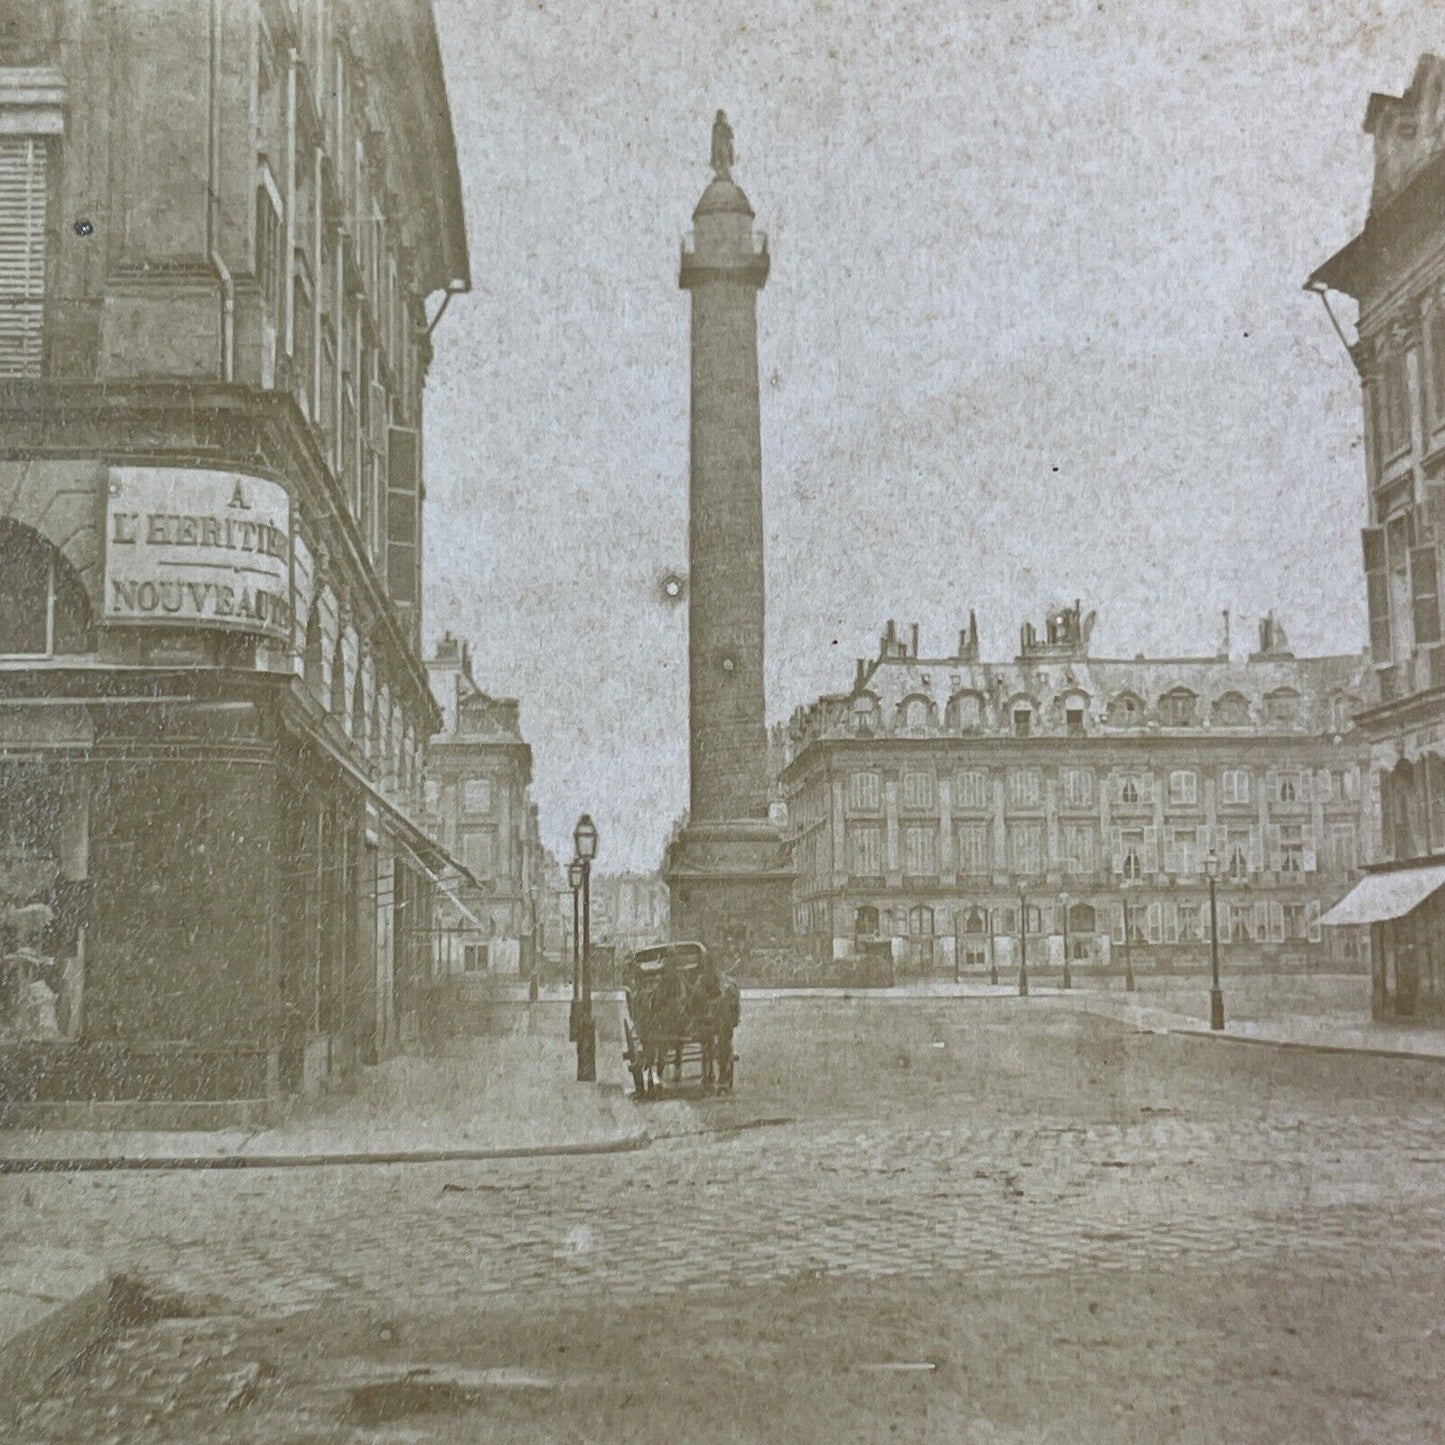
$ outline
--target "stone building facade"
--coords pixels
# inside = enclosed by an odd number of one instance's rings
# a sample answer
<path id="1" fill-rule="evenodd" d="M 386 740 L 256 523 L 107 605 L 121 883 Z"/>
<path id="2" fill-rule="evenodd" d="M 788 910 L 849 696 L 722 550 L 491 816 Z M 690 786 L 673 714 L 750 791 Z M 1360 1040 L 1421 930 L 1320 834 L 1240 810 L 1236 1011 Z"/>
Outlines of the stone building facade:
<path id="1" fill-rule="evenodd" d="M 462 908 L 448 908 L 439 924 L 445 973 L 530 975 L 535 965 L 539 930 L 543 923 L 546 863 L 540 840 L 536 806 L 531 800 L 532 752 L 521 732 L 518 700 L 488 696 L 473 678 L 469 645 L 446 633 L 427 665 L 433 691 L 441 707 L 443 727 L 430 744 L 426 782 L 427 816 L 431 829 L 472 876 L 453 891 Z"/>
<path id="2" fill-rule="evenodd" d="M 1349 350 L 1360 380 L 1364 418 L 1367 520 L 1362 539 L 1372 658 L 1380 701 L 1358 719 L 1370 746 L 1370 765 L 1381 800 L 1378 866 L 1330 920 L 1348 926 L 1369 923 L 1375 939 L 1374 1012 L 1380 1018 L 1445 1017 L 1445 736 L 1445 640 L 1441 620 L 1441 546 L 1445 539 L 1445 224 L 1439 203 L 1445 191 L 1445 61 L 1426 54 L 1403 95 L 1371 95 L 1363 124 L 1374 143 L 1374 179 L 1363 230 L 1310 277 L 1306 287 L 1324 295 L 1337 291 L 1357 302 L 1357 335 Z"/>
<path id="3" fill-rule="evenodd" d="M 923 657 L 916 626 L 906 638 L 890 623 L 876 659 L 859 661 L 853 688 L 798 710 L 788 727 L 782 779 L 796 870 L 795 925 L 822 959 L 840 960 L 884 946 L 900 971 L 923 974 L 1017 966 L 1022 945 L 1032 966 L 1062 964 L 1066 930 L 1070 958 L 1083 967 L 1121 967 L 1126 936 L 1134 968 L 1192 969 L 1208 963 L 1207 855 L 1219 858 L 1219 932 L 1230 964 L 1323 964 L 1329 958 L 1318 920 L 1355 878 L 1370 817 L 1362 745 L 1350 721 L 1369 682 L 1360 656 L 1295 658 L 1273 620 L 1263 625 L 1260 650 L 1249 657 L 1103 659 L 1088 652 L 1092 622 L 1076 605 L 1052 614 L 1042 637 L 1026 626 L 1014 661 L 982 662 L 973 620 L 952 656 Z M 1334 960 L 1353 965 L 1356 935 L 1341 934 Z"/>
<path id="4" fill-rule="evenodd" d="M 454 141 L 430 4 L 422 0 L 150 0 L 0 0 L 0 825 L 0 892 L 9 913 L 45 909 L 43 939 L 8 933 L 0 1091 L 6 1101 L 257 1098 L 312 1085 L 401 1043 L 413 985 L 430 969 L 434 880 L 461 872 L 419 825 L 424 746 L 440 720 L 421 658 L 422 391 L 431 359 L 427 298 L 468 287 L 468 259 Z"/>

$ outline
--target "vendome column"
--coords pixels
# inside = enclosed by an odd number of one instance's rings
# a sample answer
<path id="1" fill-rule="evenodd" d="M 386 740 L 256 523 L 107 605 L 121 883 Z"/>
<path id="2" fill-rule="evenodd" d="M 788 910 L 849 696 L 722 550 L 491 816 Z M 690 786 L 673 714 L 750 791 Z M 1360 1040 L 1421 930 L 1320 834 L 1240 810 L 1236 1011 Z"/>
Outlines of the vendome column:
<path id="1" fill-rule="evenodd" d="M 766 237 L 753 231 L 754 213 L 743 191 L 731 178 L 732 134 L 721 111 L 714 125 L 712 164 L 715 173 L 693 214 L 694 232 L 683 243 L 679 284 L 691 294 L 690 558 L 689 645 L 690 812 L 687 824 L 669 846 L 664 871 L 669 885 L 673 938 L 702 942 L 721 964 L 747 973 L 756 950 L 784 947 L 792 940 L 792 875 L 785 841 L 769 817 L 764 685 L 765 597 L 756 300 L 770 273 Z"/>

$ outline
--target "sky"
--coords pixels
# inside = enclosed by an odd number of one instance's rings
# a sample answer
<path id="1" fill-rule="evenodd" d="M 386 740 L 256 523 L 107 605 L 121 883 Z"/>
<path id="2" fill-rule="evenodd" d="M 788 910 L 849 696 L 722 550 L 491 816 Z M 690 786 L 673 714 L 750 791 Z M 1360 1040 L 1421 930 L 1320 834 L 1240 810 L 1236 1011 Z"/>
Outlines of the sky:
<path id="1" fill-rule="evenodd" d="M 735 133 L 735 174 L 769 236 L 773 271 L 758 301 L 768 604 L 766 685 L 770 723 L 824 692 L 845 690 L 889 618 L 921 625 L 923 655 L 945 655 L 976 608 L 985 657 L 1012 657 L 1021 622 L 1076 596 L 1098 612 L 1097 655 L 1214 653 L 1230 608 L 1237 652 L 1273 608 L 1298 653 L 1359 651 L 1366 637 L 1358 538 L 1365 505 L 1358 388 L 1348 356 L 1303 279 L 1359 229 L 1367 207 L 1372 153 L 1361 127 L 1369 92 L 1404 90 L 1420 53 L 1445 42 L 1427 4 L 1301 0 L 771 1 L 766 4 L 435 0 L 462 172 L 474 284 L 439 324 L 428 396 L 427 637 L 468 636 L 480 686 L 521 700 L 544 842 L 569 856 L 572 823 L 585 809 L 602 831 L 598 867 L 652 869 L 687 796 L 687 614 L 658 584 L 687 565 L 688 296 L 677 288 L 678 243 L 707 180 L 712 114 L 725 108 Z"/>

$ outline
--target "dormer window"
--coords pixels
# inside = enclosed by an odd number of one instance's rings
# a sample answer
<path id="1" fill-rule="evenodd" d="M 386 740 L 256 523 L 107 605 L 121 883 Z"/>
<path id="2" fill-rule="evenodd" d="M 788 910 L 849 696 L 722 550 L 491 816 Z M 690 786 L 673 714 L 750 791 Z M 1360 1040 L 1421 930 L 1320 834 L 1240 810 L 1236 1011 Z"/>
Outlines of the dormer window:
<path id="1" fill-rule="evenodd" d="M 870 695 L 857 697 L 853 702 L 851 712 L 853 733 L 860 735 L 870 735 L 877 730 L 877 700 Z"/>
<path id="2" fill-rule="evenodd" d="M 1012 713 L 1012 725 L 1013 735 L 1018 738 L 1026 738 L 1032 735 L 1033 709 L 1026 704 L 1014 706 Z"/>
<path id="3" fill-rule="evenodd" d="M 1166 727 L 1188 727 L 1194 725 L 1197 696 L 1185 688 L 1175 688 L 1161 698 L 1159 707 L 1161 723 Z"/>
<path id="4" fill-rule="evenodd" d="M 1299 721 L 1301 698 L 1300 693 L 1288 688 L 1280 688 L 1267 695 L 1265 699 L 1265 720 L 1272 726 L 1287 727 L 1295 725 Z"/>
<path id="5" fill-rule="evenodd" d="M 1213 706 L 1214 723 L 1224 726 L 1247 726 L 1250 721 L 1248 700 L 1239 692 L 1228 692 L 1216 700 Z"/>
<path id="6" fill-rule="evenodd" d="M 914 696 L 905 700 L 902 707 L 902 720 L 904 731 L 915 734 L 922 734 L 928 730 L 931 708 L 929 701 L 922 696 Z"/>
<path id="7" fill-rule="evenodd" d="M 1111 726 L 1129 728 L 1143 726 L 1144 710 L 1142 700 L 1128 691 L 1116 696 L 1109 705 L 1108 714 L 1108 721 Z"/>

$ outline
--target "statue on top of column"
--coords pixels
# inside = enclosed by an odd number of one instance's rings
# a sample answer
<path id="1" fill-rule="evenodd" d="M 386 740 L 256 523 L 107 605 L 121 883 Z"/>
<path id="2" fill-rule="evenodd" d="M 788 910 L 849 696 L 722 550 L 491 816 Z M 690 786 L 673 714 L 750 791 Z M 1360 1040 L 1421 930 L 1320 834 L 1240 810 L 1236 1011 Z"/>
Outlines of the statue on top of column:
<path id="1" fill-rule="evenodd" d="M 733 133 L 723 110 L 718 109 L 713 127 L 711 153 L 711 165 L 718 179 L 731 182 L 731 167 L 734 160 Z"/>

